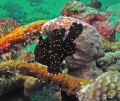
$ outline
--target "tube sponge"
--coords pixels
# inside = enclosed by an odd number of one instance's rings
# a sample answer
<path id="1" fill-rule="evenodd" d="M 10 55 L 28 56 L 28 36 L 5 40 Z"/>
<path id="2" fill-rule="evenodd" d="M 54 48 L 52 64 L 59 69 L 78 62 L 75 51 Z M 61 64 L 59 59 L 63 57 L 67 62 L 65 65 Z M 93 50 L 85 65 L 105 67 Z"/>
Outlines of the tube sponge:
<path id="1" fill-rule="evenodd" d="M 38 86 L 38 78 L 31 77 L 27 79 L 26 80 L 24 83 L 24 92 L 25 96 L 30 96 L 37 90 Z"/>

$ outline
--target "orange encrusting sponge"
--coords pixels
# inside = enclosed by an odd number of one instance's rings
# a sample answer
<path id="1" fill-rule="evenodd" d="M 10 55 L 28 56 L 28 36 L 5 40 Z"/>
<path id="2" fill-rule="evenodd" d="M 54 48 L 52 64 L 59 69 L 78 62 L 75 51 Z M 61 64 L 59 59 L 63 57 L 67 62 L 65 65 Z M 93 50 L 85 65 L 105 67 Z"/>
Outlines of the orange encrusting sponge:
<path id="1" fill-rule="evenodd" d="M 37 77 L 43 80 L 44 83 L 44 81 L 48 81 L 52 83 L 53 83 L 58 86 L 67 93 L 69 94 L 73 94 L 77 95 L 77 92 L 82 89 L 84 85 L 88 85 L 93 83 L 92 82 L 88 80 L 83 80 L 85 79 L 75 77 L 65 74 L 60 74 L 56 75 L 54 74 L 52 75 L 48 73 L 45 67 L 35 64 L 22 62 L 7 62 L 9 63 L 1 64 L 0 65 L 0 72 L 2 72 L 5 76 L 4 71 L 6 71 L 4 67 L 7 66 L 6 70 L 7 69 L 8 69 L 12 71 L 17 70 L 24 75 L 28 75 L 29 77 L 29 75 L 35 77 Z"/>
<path id="2" fill-rule="evenodd" d="M 37 21 L 24 26 L 21 26 L 19 27 L 15 30 L 4 37 L 0 40 L 0 55 L 7 52 L 11 49 L 12 49 L 12 46 L 13 48 L 15 44 L 24 43 L 24 41 L 28 39 L 29 38 L 31 38 L 36 35 L 30 33 L 34 33 L 32 32 L 36 31 L 39 31 L 40 30 L 42 25 L 47 21 L 45 20 L 40 20 L 42 21 Z M 29 36 L 29 33 L 31 35 Z M 26 37 L 28 36 L 30 37 Z"/>

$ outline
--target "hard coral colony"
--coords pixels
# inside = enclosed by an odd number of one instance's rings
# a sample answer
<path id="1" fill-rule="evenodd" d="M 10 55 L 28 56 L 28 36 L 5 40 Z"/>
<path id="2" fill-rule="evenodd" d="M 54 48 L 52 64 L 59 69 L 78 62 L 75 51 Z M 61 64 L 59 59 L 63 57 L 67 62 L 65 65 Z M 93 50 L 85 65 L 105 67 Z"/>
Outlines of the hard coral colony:
<path id="1" fill-rule="evenodd" d="M 59 90 L 61 93 L 61 100 L 66 101 L 120 101 L 120 75 L 119 70 L 120 72 L 120 64 L 115 62 L 118 60 L 119 62 L 120 50 L 119 52 L 120 46 L 120 42 L 115 42 L 115 30 L 119 32 L 119 22 L 116 26 L 116 30 L 114 25 L 109 21 L 107 16 L 102 14 L 96 11 L 102 6 L 98 0 L 94 0 L 98 3 L 97 7 L 93 4 L 88 7 L 84 6 L 80 1 L 76 2 L 72 0 L 66 3 L 61 11 L 60 11 L 64 16 L 53 19 L 49 21 L 43 20 L 34 22 L 24 26 L 19 27 L 13 31 L 3 35 L 0 40 L 0 96 L 0 100 L 5 98 L 3 96 L 15 88 L 18 87 L 24 88 L 24 95 L 29 98 L 31 97 L 33 93 L 40 89 L 44 87 L 49 83 L 54 84 L 60 88 Z M 25 59 L 19 60 L 19 55 L 18 53 L 22 50 L 26 49 L 26 46 L 32 43 L 36 42 L 36 40 L 39 40 L 35 48 L 34 53 L 32 53 L 33 61 L 30 60 L 31 58 L 26 61 Z M 66 65 L 68 69 L 67 75 L 62 73 L 62 63 L 64 59 Z M 7 61 L 3 58 L 5 54 L 11 52 L 11 59 L 8 58 Z M 0 26 L 3 33 L 5 31 L 2 26 Z M 5 21 L 2 21 L 0 25 L 4 25 Z M 43 38 L 44 33 L 48 37 Z M 28 54 L 28 51 L 23 54 Z M 17 25 L 16 21 L 13 25 L 13 27 L 15 23 Z M 15 61 L 13 62 L 10 59 Z M 65 17 L 70 16 L 72 17 Z"/>

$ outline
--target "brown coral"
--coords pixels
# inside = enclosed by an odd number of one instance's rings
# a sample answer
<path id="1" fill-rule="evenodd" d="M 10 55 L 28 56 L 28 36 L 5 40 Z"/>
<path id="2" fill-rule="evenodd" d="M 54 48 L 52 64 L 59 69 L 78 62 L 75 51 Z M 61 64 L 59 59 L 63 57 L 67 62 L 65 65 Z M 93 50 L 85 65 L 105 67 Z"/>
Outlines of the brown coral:
<path id="1" fill-rule="evenodd" d="M 85 87 L 84 89 L 80 90 L 82 92 L 78 94 L 79 101 L 119 101 L 120 99 L 120 73 L 116 71 L 112 72 L 114 71 L 109 71 L 103 74 L 97 78 L 94 84 L 90 85 Z"/>

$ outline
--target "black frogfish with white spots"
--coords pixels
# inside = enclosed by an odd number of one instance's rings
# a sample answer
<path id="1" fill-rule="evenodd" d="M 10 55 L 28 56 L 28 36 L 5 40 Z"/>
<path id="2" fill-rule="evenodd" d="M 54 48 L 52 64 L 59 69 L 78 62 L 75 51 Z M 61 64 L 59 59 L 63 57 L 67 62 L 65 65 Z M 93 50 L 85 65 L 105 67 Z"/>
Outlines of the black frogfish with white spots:
<path id="1" fill-rule="evenodd" d="M 82 24 L 73 23 L 70 28 L 68 36 L 67 36 L 64 41 L 63 37 L 65 36 L 65 32 L 66 30 L 62 28 L 63 29 L 55 29 L 50 36 L 45 38 L 45 39 L 41 36 L 39 37 L 39 41 L 36 47 L 35 48 L 34 52 L 35 56 L 35 61 L 36 61 L 44 65 L 47 65 L 48 66 L 47 70 L 51 75 L 51 73 L 56 74 L 61 73 L 60 65 L 63 61 L 66 56 L 69 56 L 75 53 L 76 49 L 75 46 L 76 44 L 72 42 L 82 33 L 83 29 L 83 28 Z"/>

